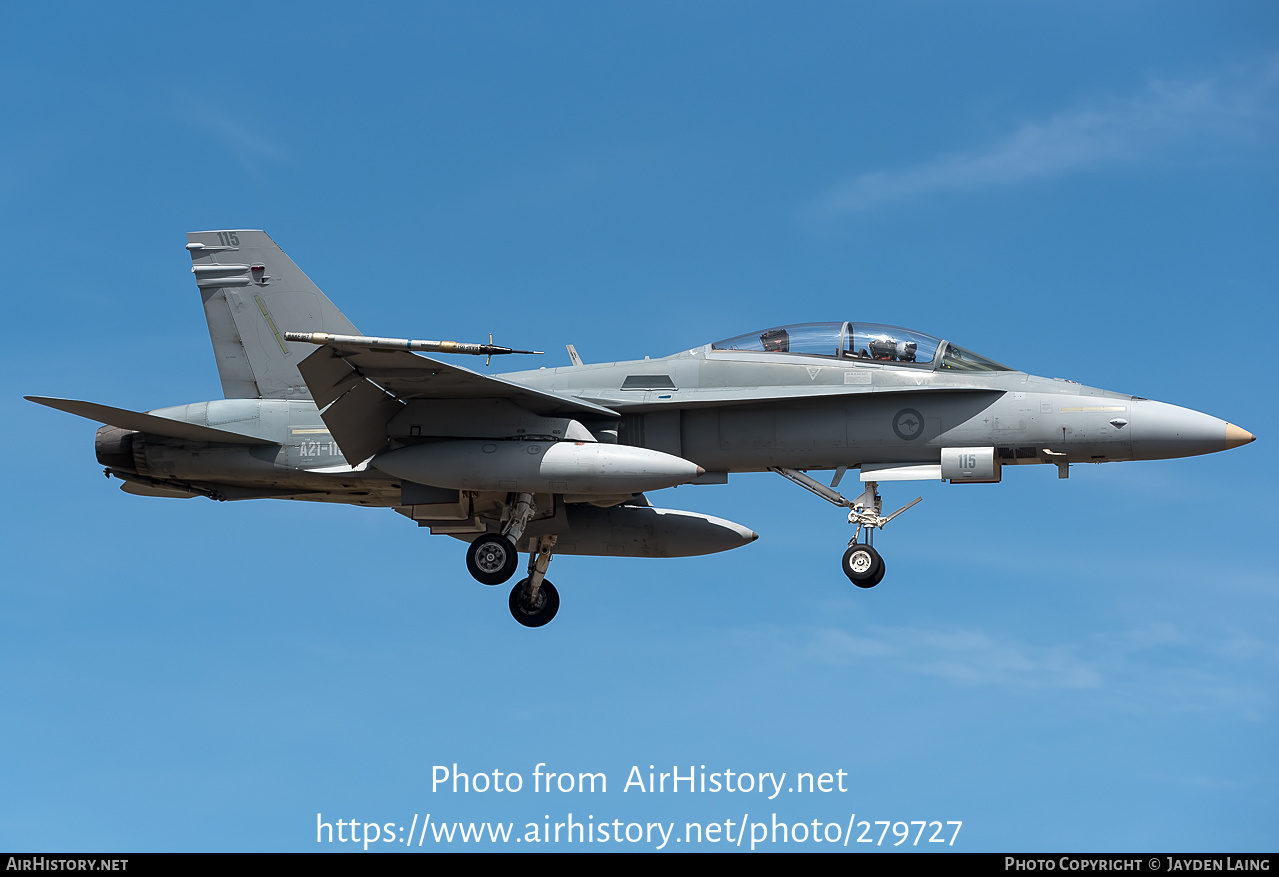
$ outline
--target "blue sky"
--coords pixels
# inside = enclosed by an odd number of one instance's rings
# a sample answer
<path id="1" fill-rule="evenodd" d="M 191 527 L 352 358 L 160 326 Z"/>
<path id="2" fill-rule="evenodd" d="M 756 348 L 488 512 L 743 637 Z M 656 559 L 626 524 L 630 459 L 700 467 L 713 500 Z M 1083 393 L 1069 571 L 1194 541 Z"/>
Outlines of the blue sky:
<path id="1" fill-rule="evenodd" d="M 1275 847 L 1279 583 L 1274 555 L 1273 368 L 1279 212 L 1279 14 L 1270 3 L 1197 4 L 318 4 L 185 10 L 170 6 L 12 8 L 0 64 L 0 219 L 9 255 L 3 283 L 12 336 L 4 351 L 6 486 L 0 654 L 0 847 L 35 850 L 351 850 L 315 842 L 315 817 L 407 826 L 413 818 L 532 823 L 740 821 L 963 820 L 955 850 L 1255 850 Z M 1256 444 L 1205 458 L 1076 468 L 1065 482 L 1048 466 L 1008 471 L 1000 486 L 920 485 L 925 501 L 880 535 L 889 575 L 875 591 L 854 592 L 837 567 L 849 530 L 837 511 L 774 475 L 734 475 L 729 485 L 662 491 L 655 502 L 733 518 L 762 536 L 731 554 L 676 561 L 557 557 L 550 570 L 564 603 L 552 626 L 528 632 L 509 619 L 504 595 L 465 574 L 461 542 L 425 536 L 389 510 L 132 498 L 102 478 L 92 452 L 93 424 L 21 401 L 22 394 L 65 396 L 142 410 L 221 396 L 184 244 L 187 230 L 263 227 L 365 333 L 497 342 L 546 350 L 546 364 L 567 364 L 566 342 L 590 361 L 656 356 L 776 323 L 851 319 L 911 326 L 1035 374 L 1058 376 L 1206 411 L 1257 433 Z M 651 794 L 622 790 L 631 766 L 745 772 L 847 771 L 848 791 L 823 794 Z M 432 767 L 456 763 L 465 772 L 605 772 L 605 794 L 432 792 Z M 918 495 L 909 485 L 884 488 L 892 508 Z"/>

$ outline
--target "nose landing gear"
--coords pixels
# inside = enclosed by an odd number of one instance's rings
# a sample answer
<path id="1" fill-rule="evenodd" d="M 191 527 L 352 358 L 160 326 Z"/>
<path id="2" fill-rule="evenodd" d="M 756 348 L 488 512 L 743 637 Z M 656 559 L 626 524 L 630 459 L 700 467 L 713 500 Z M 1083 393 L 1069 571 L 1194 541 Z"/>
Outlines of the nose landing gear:
<path id="1" fill-rule="evenodd" d="M 818 482 L 799 470 L 775 467 L 771 470 L 837 506 L 849 509 L 848 522 L 858 527 L 842 559 L 841 566 L 845 574 L 854 585 L 861 588 L 873 588 L 884 578 L 885 566 L 883 559 L 871 544 L 873 530 L 882 528 L 895 517 L 922 501 L 922 496 L 886 516 L 882 515 L 882 501 L 875 481 L 866 481 L 864 492 L 854 500 L 849 500 L 835 490 Z M 864 527 L 866 534 L 866 542 L 859 541 Z M 841 468 L 836 477 L 836 485 L 843 472 Z"/>

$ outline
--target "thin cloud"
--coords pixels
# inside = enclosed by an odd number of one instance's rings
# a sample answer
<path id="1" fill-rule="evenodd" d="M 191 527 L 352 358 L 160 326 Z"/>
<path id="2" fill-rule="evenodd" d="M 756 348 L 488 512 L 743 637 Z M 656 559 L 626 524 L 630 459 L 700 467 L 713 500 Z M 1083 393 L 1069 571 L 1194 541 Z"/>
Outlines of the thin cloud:
<path id="1" fill-rule="evenodd" d="M 1279 59 L 1249 73 L 1185 83 L 1155 81 L 1136 95 L 1122 100 L 1109 100 L 1059 113 L 1045 120 L 1026 122 L 1009 135 L 982 148 L 939 156 L 914 168 L 865 173 L 838 183 L 818 199 L 807 211 L 816 218 L 833 218 L 932 194 L 971 191 L 1084 172 L 1116 164 L 1152 161 L 1180 163 L 1216 160 L 1250 146 L 1264 135 L 1274 119 L 1274 93 L 1279 74 Z"/>
<path id="2" fill-rule="evenodd" d="M 1227 709 L 1255 717 L 1267 713 L 1272 702 L 1268 692 L 1236 681 L 1254 675 L 1258 668 L 1272 677 L 1279 665 L 1267 644 L 1244 632 L 1228 630 L 1210 634 L 1162 622 L 1099 637 L 1086 646 L 1086 656 L 1080 654 L 1082 646 L 1059 646 L 1023 643 L 973 628 L 874 627 L 854 634 L 829 626 L 799 630 L 798 660 L 821 664 L 893 667 L 909 674 L 937 677 L 970 687 L 990 686 L 1050 690 L 1104 691 L 1130 709 L 1174 712 Z"/>
<path id="3" fill-rule="evenodd" d="M 909 671 L 971 685 L 993 684 L 1035 688 L 1096 688 L 1102 684 L 1102 675 L 1094 665 L 1061 648 L 1037 648 L 996 640 L 984 632 L 970 629 L 929 630 L 916 628 L 874 629 L 862 636 L 854 636 L 841 630 L 828 628 L 813 631 L 803 653 L 808 660 L 834 664 L 857 663 L 870 659 L 886 659 Z"/>
<path id="4" fill-rule="evenodd" d="M 189 123 L 210 135 L 226 149 L 238 162 L 249 170 L 256 172 L 263 161 L 280 162 L 286 158 L 284 150 L 261 134 L 242 122 L 199 105 L 199 101 L 188 94 L 182 101 L 187 108 L 186 115 Z"/>

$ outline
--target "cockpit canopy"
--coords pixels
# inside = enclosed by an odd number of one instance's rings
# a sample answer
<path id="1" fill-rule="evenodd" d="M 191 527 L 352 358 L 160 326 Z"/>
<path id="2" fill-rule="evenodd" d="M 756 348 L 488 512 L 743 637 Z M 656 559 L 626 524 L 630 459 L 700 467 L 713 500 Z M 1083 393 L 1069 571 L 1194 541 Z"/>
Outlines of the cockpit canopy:
<path id="1" fill-rule="evenodd" d="M 772 328 L 715 342 L 711 346 L 713 350 L 737 350 L 825 357 L 918 367 L 968 371 L 1008 371 L 1012 369 L 947 342 L 915 331 L 881 324 L 825 322 L 797 324 Z"/>

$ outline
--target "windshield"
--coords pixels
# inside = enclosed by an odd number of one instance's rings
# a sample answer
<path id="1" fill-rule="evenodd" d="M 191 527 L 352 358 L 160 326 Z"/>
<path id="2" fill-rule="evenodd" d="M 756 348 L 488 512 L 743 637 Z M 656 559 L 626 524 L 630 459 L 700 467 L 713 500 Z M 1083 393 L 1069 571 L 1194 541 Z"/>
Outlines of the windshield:
<path id="1" fill-rule="evenodd" d="M 968 371 L 1011 371 L 1012 369 L 948 342 L 940 365 L 942 369 Z"/>
<path id="2" fill-rule="evenodd" d="M 713 350 L 736 350 L 862 360 L 873 362 L 923 366 L 966 371 L 1010 371 L 1007 367 L 937 338 L 904 328 L 880 324 L 843 322 L 793 324 L 745 334 L 715 342 L 711 346 Z M 936 362 L 941 349 L 941 362 Z"/>

